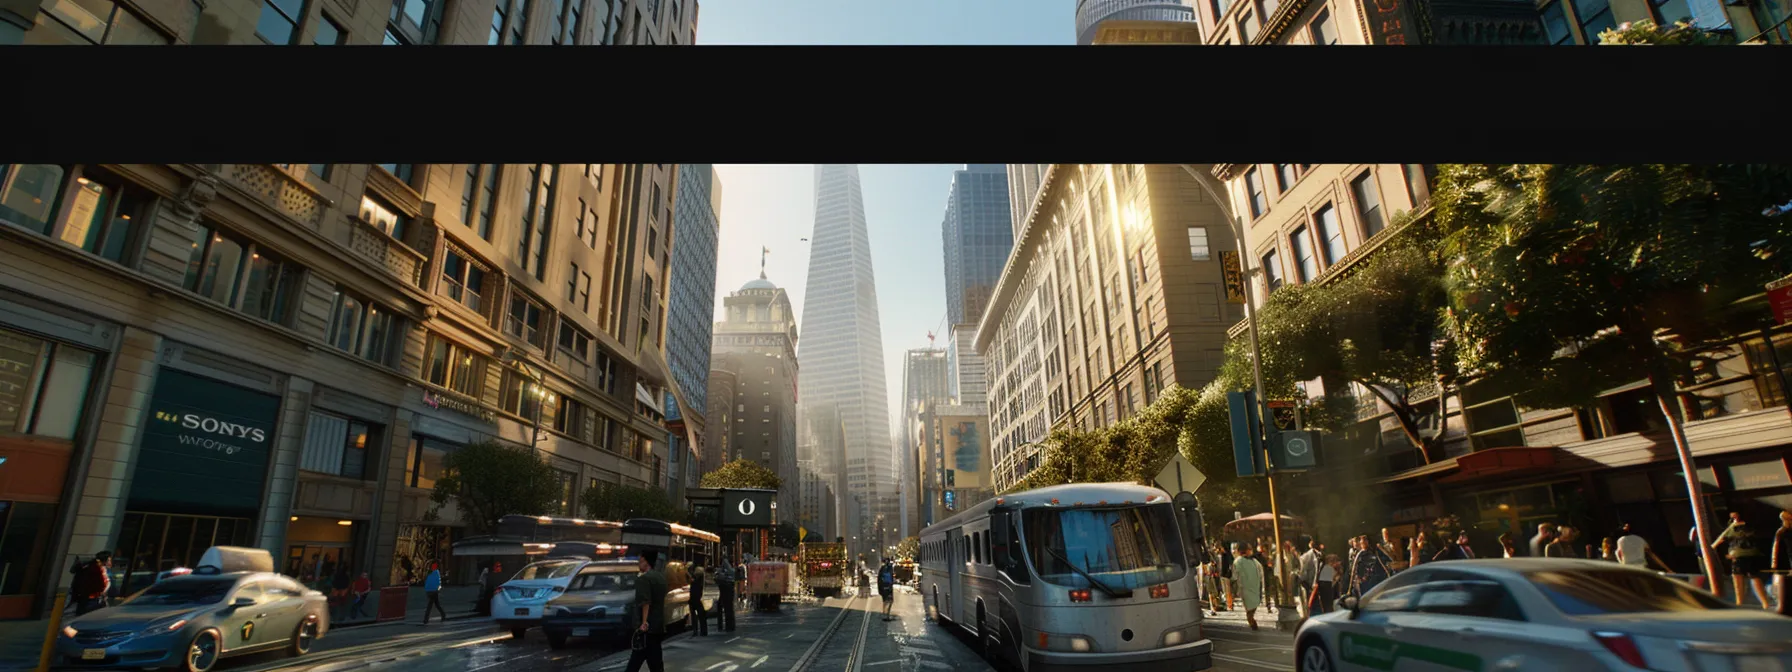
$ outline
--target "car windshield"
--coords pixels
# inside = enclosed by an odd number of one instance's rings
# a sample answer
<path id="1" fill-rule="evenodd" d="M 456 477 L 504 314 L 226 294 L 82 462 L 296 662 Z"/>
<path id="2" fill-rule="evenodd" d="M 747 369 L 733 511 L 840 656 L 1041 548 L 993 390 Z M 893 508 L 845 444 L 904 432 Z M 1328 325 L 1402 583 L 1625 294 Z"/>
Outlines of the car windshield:
<path id="1" fill-rule="evenodd" d="M 212 604 L 221 602 L 236 583 L 236 579 L 194 578 L 180 578 L 161 581 L 132 597 L 123 604 L 135 606 L 194 606 Z"/>
<path id="2" fill-rule="evenodd" d="M 639 573 L 634 568 L 618 568 L 610 569 L 606 568 L 595 572 L 587 572 L 576 578 L 572 584 L 570 590 L 622 591 L 633 590 Z"/>
<path id="3" fill-rule="evenodd" d="M 1084 572 L 1113 590 L 1142 588 L 1179 579 L 1186 574 L 1180 538 L 1169 503 L 1153 505 L 1112 508 L 1035 508 L 1024 511 L 1025 545 L 1036 572 L 1047 582 L 1077 588 L 1092 587 Z"/>
<path id="4" fill-rule="evenodd" d="M 561 579 L 572 575 L 583 565 L 579 561 L 567 560 L 549 561 L 533 563 L 525 567 L 514 576 L 513 580 Z"/>
<path id="5" fill-rule="evenodd" d="M 1727 609 L 1731 607 L 1710 594 L 1683 583 L 1641 571 L 1614 569 L 1553 569 L 1525 572 L 1525 577 L 1542 592 L 1557 609 L 1570 616 L 1589 616 L 1651 612 L 1692 611 Z"/>

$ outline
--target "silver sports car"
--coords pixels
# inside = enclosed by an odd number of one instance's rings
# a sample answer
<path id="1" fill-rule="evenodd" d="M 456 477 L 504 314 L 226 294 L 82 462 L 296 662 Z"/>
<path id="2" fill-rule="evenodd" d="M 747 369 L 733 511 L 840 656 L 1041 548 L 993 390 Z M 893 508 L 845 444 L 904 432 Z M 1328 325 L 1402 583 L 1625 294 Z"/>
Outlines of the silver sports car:
<path id="1" fill-rule="evenodd" d="M 224 657 L 282 649 L 295 656 L 304 654 L 330 628 L 327 598 L 289 578 L 270 572 L 234 572 L 177 576 L 160 581 L 118 605 L 69 620 L 56 640 L 53 664 L 58 669 L 103 668 L 170 668 L 192 672 L 204 672 Z"/>

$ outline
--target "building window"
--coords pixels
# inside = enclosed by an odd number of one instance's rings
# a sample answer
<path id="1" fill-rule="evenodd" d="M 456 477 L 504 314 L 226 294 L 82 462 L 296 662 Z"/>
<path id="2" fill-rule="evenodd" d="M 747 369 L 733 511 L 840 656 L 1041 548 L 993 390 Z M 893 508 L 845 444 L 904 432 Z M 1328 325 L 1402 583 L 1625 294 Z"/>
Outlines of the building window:
<path id="1" fill-rule="evenodd" d="M 605 393 L 614 394 L 617 377 L 616 372 L 615 361 L 606 353 L 599 349 L 597 353 L 597 363 L 594 367 L 598 377 L 597 388 Z"/>
<path id="2" fill-rule="evenodd" d="M 571 270 L 568 276 L 568 283 L 566 297 L 566 301 L 576 305 L 577 301 L 578 279 L 580 272 L 579 264 L 575 262 L 571 264 Z"/>
<path id="3" fill-rule="evenodd" d="M 72 440 L 81 424 L 96 364 L 96 354 L 10 331 L 0 329 L 0 434 L 16 433 Z"/>
<path id="4" fill-rule="evenodd" d="M 415 164 L 375 164 L 380 168 L 392 175 L 405 184 L 409 185 L 414 175 Z"/>
<path id="5" fill-rule="evenodd" d="M 1220 22 L 1231 5 L 1231 0 L 1209 0 L 1211 10 L 1213 11 L 1213 15 L 1216 22 Z"/>
<path id="6" fill-rule="evenodd" d="M 1381 208 L 1377 183 L 1372 172 L 1367 171 L 1351 182 L 1351 190 L 1355 198 L 1358 215 L 1363 227 L 1364 240 L 1373 237 L 1385 227 L 1385 221 Z"/>
<path id="7" fill-rule="evenodd" d="M 481 297 L 487 272 L 486 268 L 472 261 L 462 251 L 449 247 L 444 258 L 442 292 L 451 299 L 472 310 L 483 314 L 483 305 Z"/>
<path id="8" fill-rule="evenodd" d="M 60 204 L 64 182 L 73 171 L 73 166 L 49 164 L 0 164 L 0 218 L 9 224 L 47 236 Z"/>
<path id="9" fill-rule="evenodd" d="M 432 333 L 426 349 L 426 363 L 422 373 L 425 381 L 476 399 L 483 396 L 485 375 L 489 362 L 488 358 L 475 354 L 471 350 Z"/>
<path id="10" fill-rule="evenodd" d="M 290 45 L 295 37 L 297 24 L 303 5 L 303 0 L 263 0 L 255 34 L 268 44 L 279 45 Z"/>
<path id="11" fill-rule="evenodd" d="M 588 410 L 584 404 L 575 399 L 562 395 L 559 400 L 554 421 L 554 430 L 577 437 L 582 437 L 586 427 Z"/>
<path id="12" fill-rule="evenodd" d="M 173 40 L 136 15 L 111 0 L 83 0 L 79 2 L 32 3 L 45 5 L 37 15 L 35 27 L 25 33 L 23 44 L 57 44 L 80 45 L 100 44 L 139 45 L 171 45 Z"/>
<path id="13" fill-rule="evenodd" d="M 346 34 L 337 23 L 326 14 L 320 13 L 320 20 L 317 33 L 314 39 L 314 44 L 321 46 L 335 46 L 347 43 Z"/>
<path id="14" fill-rule="evenodd" d="M 369 449 L 378 445 L 376 434 L 368 424 L 327 413 L 311 412 L 299 469 L 306 471 L 363 480 L 374 470 L 369 470 Z"/>
<path id="15" fill-rule="evenodd" d="M 393 0 L 390 7 L 388 26 L 382 44 L 393 46 L 434 44 L 438 35 L 446 0 Z"/>
<path id="16" fill-rule="evenodd" d="M 575 45 L 578 36 L 579 6 L 585 0 L 561 0 L 558 13 L 554 16 L 553 31 L 553 45 Z"/>
<path id="17" fill-rule="evenodd" d="M 1689 8 L 1687 0 L 1652 0 L 1658 24 L 1662 26 L 1672 26 L 1681 21 L 1693 21 L 1693 16 Z"/>
<path id="18" fill-rule="evenodd" d="M 559 349 L 581 361 L 589 360 L 592 337 L 563 319 L 560 323 L 557 342 Z"/>
<path id="19" fill-rule="evenodd" d="M 333 164 L 323 163 L 313 163 L 308 165 L 308 169 L 311 174 L 317 176 L 320 181 L 328 182 L 333 174 Z"/>
<path id="20" fill-rule="evenodd" d="M 538 348 L 543 348 L 545 344 L 543 331 L 545 316 L 543 308 L 536 302 L 519 292 L 513 292 L 508 314 L 505 321 L 505 331 L 513 336 L 520 338 Z"/>
<path id="21" fill-rule="evenodd" d="M 361 219 L 395 239 L 402 239 L 409 219 L 407 216 L 400 214 L 396 207 L 371 194 L 363 195 L 359 213 Z"/>
<path id="22" fill-rule="evenodd" d="M 1248 44 L 1254 42 L 1259 32 L 1259 23 L 1254 13 L 1246 9 L 1241 15 L 1239 23 L 1241 38 L 1241 43 Z"/>
<path id="23" fill-rule="evenodd" d="M 470 227 L 474 225 L 479 186 L 479 174 L 480 164 L 468 164 L 461 196 L 461 211 L 462 223 Z"/>
<path id="24" fill-rule="evenodd" d="M 433 490 L 437 481 L 443 476 L 446 456 L 455 449 L 453 445 L 421 437 L 413 437 L 409 449 L 409 453 L 406 464 L 406 484 L 411 487 Z"/>
<path id="25" fill-rule="evenodd" d="M 1301 226 L 1294 230 L 1289 237 L 1292 255 L 1295 257 L 1297 278 L 1300 282 L 1308 282 L 1318 275 L 1317 261 L 1313 255 L 1307 227 Z"/>
<path id="26" fill-rule="evenodd" d="M 1339 38 L 1335 23 L 1332 18 L 1327 7 L 1319 11 L 1309 23 L 1309 29 L 1314 44 L 1321 45 L 1333 45 L 1338 44 Z"/>
<path id="27" fill-rule="evenodd" d="M 131 183 L 97 167 L 83 167 L 67 192 L 69 203 L 67 213 L 57 236 L 62 241 L 116 262 L 124 263 L 138 236 L 148 215 L 155 196 Z M 59 207 L 61 199 L 52 199 Z"/>
<path id="28" fill-rule="evenodd" d="M 530 0 L 514 0 L 513 8 L 514 12 L 511 22 L 511 45 L 517 45 L 526 44 L 526 24 L 529 18 Z"/>
<path id="29" fill-rule="evenodd" d="M 1404 164 L 1403 168 L 1408 196 L 1415 208 L 1423 208 L 1429 204 L 1429 172 L 1424 164 Z"/>
<path id="30" fill-rule="evenodd" d="M 395 335 L 395 318 L 392 311 L 386 310 L 374 302 L 357 297 L 339 288 L 336 293 L 330 323 L 327 334 L 327 342 L 334 347 L 372 362 L 384 365 L 388 363 L 391 344 Z"/>
<path id="31" fill-rule="evenodd" d="M 1211 259 L 1211 253 L 1209 245 L 1206 227 L 1202 226 L 1189 226 L 1188 232 L 1191 259 L 1197 261 L 1206 261 Z"/>
<path id="32" fill-rule="evenodd" d="M 1275 164 L 1279 193 L 1286 193 L 1296 182 L 1298 175 L 1294 164 Z"/>
<path id="33" fill-rule="evenodd" d="M 222 230 L 202 225 L 191 240 L 188 266 L 183 286 L 212 300 L 249 315 L 278 324 L 286 324 L 290 307 L 295 304 L 302 282 L 302 268 L 258 249 L 254 244 L 247 243 Z"/>
<path id="34" fill-rule="evenodd" d="M 1571 44 L 1574 38 L 1565 13 L 1564 0 L 1560 2 L 1552 2 L 1544 6 L 1540 12 L 1547 39 L 1553 45 Z"/>
<path id="35" fill-rule="evenodd" d="M 1615 28 L 1616 23 L 1610 11 L 1609 0 L 1574 0 L 1575 13 L 1579 18 L 1583 36 L 1587 44 L 1599 44 L 1599 34 L 1606 30 Z"/>
<path id="36" fill-rule="evenodd" d="M 530 168 L 529 191 L 522 217 L 523 234 L 519 241 L 518 256 L 525 269 L 539 280 L 544 278 L 545 272 L 544 265 L 551 228 L 552 201 L 554 200 L 558 169 L 557 164 L 537 164 Z"/>
<path id="37" fill-rule="evenodd" d="M 592 283 L 592 279 L 590 274 L 581 272 L 578 279 L 577 296 L 576 300 L 582 312 L 589 314 Z"/>
<path id="38" fill-rule="evenodd" d="M 515 414 L 530 420 L 539 420 L 543 400 L 552 396 L 546 389 L 518 371 L 505 368 L 501 382 L 500 406 L 502 410 Z"/>
<path id="39" fill-rule="evenodd" d="M 1336 210 L 1331 204 L 1326 204 L 1314 212 L 1313 219 L 1324 246 L 1322 251 L 1327 268 L 1343 259 L 1347 253 L 1346 244 Z"/>
<path id="40" fill-rule="evenodd" d="M 644 276 L 643 280 L 644 284 L 643 293 L 643 308 L 650 310 L 654 306 L 655 290 L 655 284 L 653 276 Z"/>
<path id="41" fill-rule="evenodd" d="M 1272 249 L 1263 255 L 1261 260 L 1265 275 L 1265 282 L 1268 291 L 1272 292 L 1282 286 L 1284 282 L 1284 277 L 1280 266 L 1278 253 Z"/>
<path id="42" fill-rule="evenodd" d="M 1257 170 L 1254 166 L 1245 173 L 1245 181 L 1247 189 L 1250 211 L 1252 219 L 1260 218 L 1267 210 L 1267 200 L 1264 188 Z"/>
<path id="43" fill-rule="evenodd" d="M 506 20 L 511 0 L 498 0 L 495 5 L 488 36 L 488 46 L 497 46 L 501 45 Z"/>

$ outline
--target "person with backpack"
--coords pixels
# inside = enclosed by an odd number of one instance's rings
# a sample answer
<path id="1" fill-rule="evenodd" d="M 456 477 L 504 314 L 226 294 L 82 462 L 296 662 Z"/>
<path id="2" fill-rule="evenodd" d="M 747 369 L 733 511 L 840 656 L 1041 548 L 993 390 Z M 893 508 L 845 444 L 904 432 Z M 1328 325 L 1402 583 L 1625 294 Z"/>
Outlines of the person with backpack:
<path id="1" fill-rule="evenodd" d="M 1716 551 L 1719 546 L 1728 545 L 1726 553 L 1729 561 L 1733 584 L 1736 593 L 1735 602 L 1738 606 L 1744 605 L 1744 583 L 1751 584 L 1752 589 L 1762 607 L 1766 608 L 1770 603 L 1766 593 L 1764 560 L 1758 547 L 1752 530 L 1739 512 L 1733 510 L 1730 514 L 1730 524 L 1711 545 L 1711 550 Z"/>
<path id="2" fill-rule="evenodd" d="M 717 632 L 730 632 L 734 631 L 736 580 L 734 565 L 725 556 L 717 565 L 713 575 L 718 591 L 716 606 Z"/>
<path id="3" fill-rule="evenodd" d="M 878 591 L 883 601 L 883 621 L 892 621 L 891 613 L 893 604 L 893 590 L 894 586 L 893 563 L 887 556 L 877 574 Z"/>
<path id="4" fill-rule="evenodd" d="M 428 625 L 431 609 L 441 614 L 441 620 L 446 621 L 448 617 L 440 601 L 440 594 L 442 579 L 438 563 L 431 563 L 430 572 L 426 575 L 423 585 L 427 599 L 423 621 L 423 625 Z"/>
<path id="5" fill-rule="evenodd" d="M 106 607 L 111 586 L 109 571 L 111 564 L 111 552 L 101 551 L 95 555 L 93 560 L 86 563 L 79 563 L 70 570 L 75 576 L 71 583 L 70 593 L 76 604 L 76 615 L 83 615 Z"/>

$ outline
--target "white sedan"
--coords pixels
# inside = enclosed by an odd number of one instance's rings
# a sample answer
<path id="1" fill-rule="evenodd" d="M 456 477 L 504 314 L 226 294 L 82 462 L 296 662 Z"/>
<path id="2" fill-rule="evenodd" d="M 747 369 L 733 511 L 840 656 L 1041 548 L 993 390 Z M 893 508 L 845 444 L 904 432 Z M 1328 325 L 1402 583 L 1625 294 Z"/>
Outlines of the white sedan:
<path id="1" fill-rule="evenodd" d="M 1296 633 L 1296 661 L 1300 672 L 1442 670 L 1490 671 L 1519 670 L 1702 672 L 1792 672 L 1792 619 L 1752 608 L 1737 608 L 1704 591 L 1650 572 L 1604 561 L 1524 558 L 1436 562 L 1398 573 L 1360 600 L 1345 597 L 1336 611 L 1309 618 Z"/>

